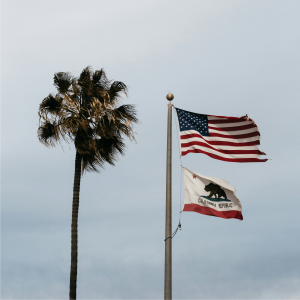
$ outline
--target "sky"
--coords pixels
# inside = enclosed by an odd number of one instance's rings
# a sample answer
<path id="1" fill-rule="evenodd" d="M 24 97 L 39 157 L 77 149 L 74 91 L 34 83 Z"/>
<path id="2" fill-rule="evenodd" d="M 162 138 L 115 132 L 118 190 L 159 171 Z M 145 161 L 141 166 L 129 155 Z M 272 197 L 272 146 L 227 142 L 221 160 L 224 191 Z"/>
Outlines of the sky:
<path id="1" fill-rule="evenodd" d="M 258 124 L 261 135 L 260 150 L 267 153 L 267 163 L 232 163 L 215 160 L 203 154 L 189 154 L 181 158 L 183 166 L 202 175 L 222 178 L 236 188 L 236 195 L 242 203 L 244 220 L 214 218 L 192 212 L 182 212 L 182 228 L 173 239 L 173 299 L 300 299 L 299 182 L 299 130 L 300 62 L 300 2 L 296 0 L 172 0 L 96 0 L 2 0 L 1 13 L 1 219 L 1 299 L 68 299 L 71 243 L 71 215 L 75 157 L 74 145 L 68 144 L 48 149 L 39 142 L 37 136 L 39 103 L 50 93 L 55 93 L 52 76 L 57 72 L 70 72 L 76 77 L 87 65 L 96 70 L 103 68 L 110 79 L 124 82 L 129 88 L 129 94 L 123 103 L 136 105 L 140 123 L 134 127 L 137 143 L 126 140 L 126 155 L 119 158 L 115 166 L 106 165 L 100 173 L 87 173 L 82 177 L 80 194 L 77 299 L 162 299 L 164 286 L 164 255 L 166 172 L 167 93 L 174 93 L 173 106 L 196 113 L 238 117 L 246 114 Z M 173 114 L 173 229 L 177 226 L 184 196 L 183 192 L 176 123 Z"/>

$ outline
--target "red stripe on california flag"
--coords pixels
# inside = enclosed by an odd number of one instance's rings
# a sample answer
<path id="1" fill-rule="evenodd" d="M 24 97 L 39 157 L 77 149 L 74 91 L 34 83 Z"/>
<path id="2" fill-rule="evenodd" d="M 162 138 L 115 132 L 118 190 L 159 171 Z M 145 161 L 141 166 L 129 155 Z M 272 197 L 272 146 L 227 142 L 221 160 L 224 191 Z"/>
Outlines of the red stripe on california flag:
<path id="1" fill-rule="evenodd" d="M 185 151 L 181 151 L 181 155 L 184 156 L 189 153 L 202 153 L 207 155 L 215 159 L 230 162 L 237 162 L 241 163 L 248 162 L 265 162 L 269 159 L 248 158 L 226 158 L 219 155 L 217 155 L 198 149 L 189 149 Z"/>
<path id="2" fill-rule="evenodd" d="M 193 142 L 181 143 L 181 147 L 184 148 L 195 146 L 195 145 L 212 149 L 221 153 L 226 154 L 252 154 L 261 155 L 265 155 L 264 153 L 259 150 L 239 150 L 237 146 L 236 148 L 238 149 L 234 150 L 228 150 L 218 149 L 207 144 L 202 142 L 194 141 Z"/>
<path id="3" fill-rule="evenodd" d="M 234 218 L 241 220 L 243 220 L 242 212 L 240 211 L 233 210 L 227 211 L 218 211 L 214 209 L 207 207 L 202 206 L 195 204 L 185 204 L 183 210 L 184 211 L 191 211 L 196 212 L 201 214 L 213 216 L 227 219 Z"/>

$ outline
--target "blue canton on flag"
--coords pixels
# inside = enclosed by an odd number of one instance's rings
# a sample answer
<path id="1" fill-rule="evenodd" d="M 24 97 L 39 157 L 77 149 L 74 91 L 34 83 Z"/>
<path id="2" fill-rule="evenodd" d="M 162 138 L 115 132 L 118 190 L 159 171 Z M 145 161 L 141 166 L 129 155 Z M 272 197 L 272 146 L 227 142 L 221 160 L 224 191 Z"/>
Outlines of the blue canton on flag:
<path id="1" fill-rule="evenodd" d="M 196 130 L 197 131 L 203 136 L 209 136 L 208 127 L 208 120 L 207 115 L 199 114 L 186 111 L 176 108 L 177 113 L 179 122 L 180 131 L 192 130 Z"/>

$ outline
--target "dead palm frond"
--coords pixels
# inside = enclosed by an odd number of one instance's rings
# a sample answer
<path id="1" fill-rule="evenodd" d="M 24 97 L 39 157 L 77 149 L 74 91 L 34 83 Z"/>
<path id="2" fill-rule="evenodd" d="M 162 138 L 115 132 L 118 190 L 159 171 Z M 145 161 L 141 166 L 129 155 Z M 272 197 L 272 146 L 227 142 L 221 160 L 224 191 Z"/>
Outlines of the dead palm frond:
<path id="1" fill-rule="evenodd" d="M 91 68 L 87 66 L 77 79 L 70 74 L 65 72 L 59 72 L 54 75 L 54 84 L 59 92 L 55 95 L 51 94 L 44 99 L 40 105 L 39 111 L 40 123 L 38 131 L 39 141 L 48 147 L 56 146 L 62 139 L 68 142 L 74 142 L 76 150 L 82 156 L 82 172 L 87 171 L 99 171 L 105 162 L 112 164 L 117 160 L 117 154 L 124 154 L 124 137 L 135 140 L 133 129 L 133 124 L 138 122 L 135 107 L 132 105 L 125 105 L 117 106 L 123 94 L 127 95 L 127 86 L 123 83 L 119 81 L 112 82 L 108 80 L 103 69 L 93 72 Z"/>

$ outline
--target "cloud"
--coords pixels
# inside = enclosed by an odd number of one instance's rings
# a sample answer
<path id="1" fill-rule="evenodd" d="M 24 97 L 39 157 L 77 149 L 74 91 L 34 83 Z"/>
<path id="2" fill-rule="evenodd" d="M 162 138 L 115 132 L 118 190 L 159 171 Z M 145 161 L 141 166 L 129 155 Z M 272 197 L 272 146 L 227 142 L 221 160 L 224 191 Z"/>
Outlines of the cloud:
<path id="1" fill-rule="evenodd" d="M 225 2 L 220 0 L 210 1 L 197 1 L 193 0 L 185 1 L 138 1 L 134 0 L 128 1 L 96 1 L 92 0 L 86 1 L 73 1 L 71 6 L 68 1 L 53 1 L 44 3 L 34 0 L 30 0 L 25 3 L 21 1 L 12 3 L 4 1 L 4 8 L 9 19 L 3 19 L 7 25 L 3 37 L 6 42 L 4 50 L 8 55 L 17 51 L 36 53 L 50 60 L 54 54 L 62 59 L 75 59 L 83 55 L 90 60 L 97 58 L 106 61 L 110 64 L 116 61 L 134 61 L 155 53 L 169 53 L 175 45 L 186 42 L 199 35 L 204 34 L 214 19 L 230 13 L 236 6 L 240 5 L 246 1 L 229 0 Z"/>
<path id="2" fill-rule="evenodd" d="M 243 207 L 244 221 L 218 219 L 193 213 L 182 213 L 182 231 L 178 232 L 173 241 L 173 297 L 183 299 L 297 298 L 299 283 L 297 256 L 300 249 L 297 239 L 299 202 L 297 196 L 292 194 L 298 183 L 299 139 L 295 138 L 298 126 L 299 96 L 299 42 L 296 38 L 299 34 L 299 1 L 194 1 L 29 1 L 3 1 L 2 94 L 2 162 L 1 166 L 2 254 L 2 298 L 21 299 L 60 299 L 68 297 L 70 258 L 70 225 L 75 152 L 73 145 L 48 149 L 39 143 L 36 136 L 38 124 L 38 107 L 43 98 L 55 90 L 53 83 L 53 73 L 57 71 L 71 71 L 77 77 L 80 71 L 90 63 L 96 69 L 104 67 L 109 78 L 123 81 L 129 85 L 129 98 L 124 102 L 137 104 L 141 124 L 136 126 L 137 144 L 128 142 L 127 154 L 120 158 L 115 167 L 108 166 L 99 174 L 88 173 L 82 178 L 79 214 L 79 257 L 78 294 L 80 299 L 113 298 L 144 299 L 161 299 L 163 294 L 165 193 L 166 102 L 165 95 L 172 91 L 175 96 L 173 103 L 180 108 L 201 113 L 235 116 L 247 113 L 259 126 L 262 138 L 260 148 L 273 160 L 263 164 L 232 164 L 215 160 L 200 154 L 191 154 L 182 158 L 183 165 L 201 174 L 223 178 L 236 188 Z M 180 205 L 181 173 L 176 126 L 173 122 L 173 229 L 178 223 Z"/>

